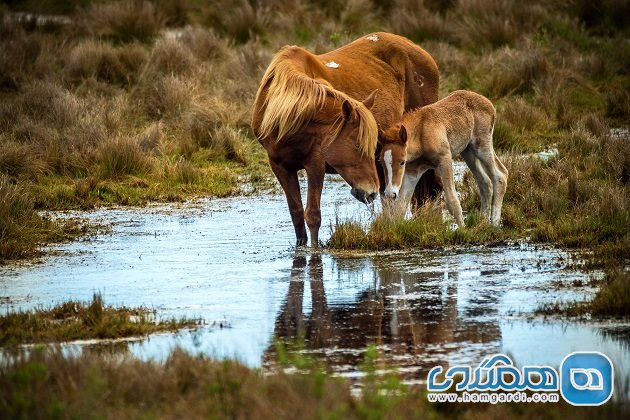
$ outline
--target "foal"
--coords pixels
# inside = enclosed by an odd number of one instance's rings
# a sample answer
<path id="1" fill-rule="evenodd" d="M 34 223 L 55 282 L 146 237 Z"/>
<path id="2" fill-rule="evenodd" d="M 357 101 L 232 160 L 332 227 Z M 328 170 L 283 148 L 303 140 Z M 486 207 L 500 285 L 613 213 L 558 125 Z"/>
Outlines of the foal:
<path id="1" fill-rule="evenodd" d="M 481 211 L 494 226 L 500 225 L 502 204 L 507 185 L 508 171 L 498 159 L 493 150 L 492 138 L 496 114 L 495 108 L 487 98 L 474 92 L 459 90 L 439 101 L 403 115 L 402 119 L 379 136 L 382 147 L 380 158 L 386 178 L 385 198 L 395 199 L 400 195 L 401 206 L 406 210 L 416 185 L 423 173 L 429 169 L 435 169 L 442 179 L 447 208 L 453 216 L 460 227 L 464 226 L 461 204 L 455 191 L 453 175 L 453 157 L 461 154 L 474 176 L 479 188 L 481 201 Z"/>

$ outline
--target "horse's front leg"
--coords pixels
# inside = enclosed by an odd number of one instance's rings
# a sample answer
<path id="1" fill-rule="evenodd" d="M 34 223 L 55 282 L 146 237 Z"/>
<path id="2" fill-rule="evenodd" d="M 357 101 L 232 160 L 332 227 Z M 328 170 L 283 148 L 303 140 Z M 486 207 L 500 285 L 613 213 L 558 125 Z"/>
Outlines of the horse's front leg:
<path id="1" fill-rule="evenodd" d="M 304 210 L 301 197 L 299 182 L 297 175 L 297 171 L 290 171 L 286 169 L 282 165 L 270 160 L 270 165 L 279 182 L 284 190 L 296 235 L 296 246 L 307 245 L 308 238 L 305 226 L 304 214 Z"/>
<path id="2" fill-rule="evenodd" d="M 308 188 L 307 197 L 307 203 L 305 211 L 306 223 L 309 229 L 311 237 L 311 247 L 319 247 L 319 242 L 318 235 L 321 224 L 321 209 L 320 211 L 321 197 L 325 173 L 325 161 L 317 159 L 305 164 L 305 169 L 307 173 Z"/>

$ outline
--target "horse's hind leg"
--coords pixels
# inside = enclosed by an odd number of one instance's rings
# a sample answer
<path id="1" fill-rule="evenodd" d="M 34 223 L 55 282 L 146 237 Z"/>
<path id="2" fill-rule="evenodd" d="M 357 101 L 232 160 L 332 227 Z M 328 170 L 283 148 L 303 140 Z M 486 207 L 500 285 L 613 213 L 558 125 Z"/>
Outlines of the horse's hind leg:
<path id="1" fill-rule="evenodd" d="M 471 149 L 469 145 L 461 154 L 472 173 L 479 188 L 481 205 L 481 212 L 489 222 L 491 218 L 492 184 L 491 181 L 480 161 L 476 157 Z"/>
<path id="2" fill-rule="evenodd" d="M 453 162 L 450 153 L 444 155 L 440 158 L 438 166 L 436 169 L 438 174 L 441 176 L 442 180 L 446 204 L 449 211 L 455 219 L 459 227 L 464 227 L 464 222 L 461 205 L 456 193 L 453 172 Z"/>
<path id="3" fill-rule="evenodd" d="M 301 196 L 299 183 L 297 175 L 297 171 L 290 171 L 286 169 L 281 165 L 275 162 L 270 159 L 270 165 L 279 182 L 284 190 L 295 231 L 296 237 L 296 246 L 306 245 L 308 241 L 308 237 L 306 232 L 304 216 L 304 211 Z"/>
<path id="4" fill-rule="evenodd" d="M 484 138 L 478 139 L 478 147 L 473 150 L 476 156 L 481 162 L 486 171 L 490 177 L 493 189 L 492 198 L 491 218 L 490 220 L 493 225 L 497 226 L 500 225 L 502 204 L 507 186 L 508 172 L 504 165 L 497 158 L 493 150 L 491 132 Z"/>

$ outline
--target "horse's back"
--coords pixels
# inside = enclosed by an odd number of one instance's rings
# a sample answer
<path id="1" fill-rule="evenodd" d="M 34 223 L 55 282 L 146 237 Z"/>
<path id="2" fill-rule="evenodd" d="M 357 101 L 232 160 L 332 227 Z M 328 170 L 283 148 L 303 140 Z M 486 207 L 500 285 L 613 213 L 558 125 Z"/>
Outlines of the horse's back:
<path id="1" fill-rule="evenodd" d="M 438 98 L 439 73 L 437 65 L 429 53 L 406 38 L 391 33 L 377 32 L 362 37 L 340 48 L 317 56 L 323 64 L 329 67 L 329 79 L 333 85 L 360 100 L 375 89 L 379 89 L 378 97 L 390 110 L 396 103 L 396 114 L 391 121 L 385 121 L 385 125 L 389 125 L 402 116 L 403 112 L 435 102 Z"/>

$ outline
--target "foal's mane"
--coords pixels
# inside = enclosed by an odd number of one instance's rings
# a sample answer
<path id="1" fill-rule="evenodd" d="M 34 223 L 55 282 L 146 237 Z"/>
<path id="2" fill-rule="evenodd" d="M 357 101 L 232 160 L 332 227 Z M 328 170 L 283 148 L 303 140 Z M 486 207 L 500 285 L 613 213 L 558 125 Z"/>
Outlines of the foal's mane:
<path id="1" fill-rule="evenodd" d="M 335 89 L 324 81 L 316 80 L 310 77 L 296 65 L 288 53 L 290 47 L 283 47 L 274 57 L 263 77 L 256 96 L 257 103 L 265 87 L 268 88 L 264 99 L 265 109 L 258 133 L 260 137 L 267 137 L 275 135 L 278 141 L 297 132 L 323 107 L 327 97 L 331 97 L 342 102 L 346 100 L 350 102 L 359 117 L 358 144 L 362 154 L 374 157 L 378 132 L 377 124 L 372 114 L 362 103 Z M 343 125 L 342 121 L 334 125 L 332 139 L 336 138 Z"/>

